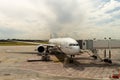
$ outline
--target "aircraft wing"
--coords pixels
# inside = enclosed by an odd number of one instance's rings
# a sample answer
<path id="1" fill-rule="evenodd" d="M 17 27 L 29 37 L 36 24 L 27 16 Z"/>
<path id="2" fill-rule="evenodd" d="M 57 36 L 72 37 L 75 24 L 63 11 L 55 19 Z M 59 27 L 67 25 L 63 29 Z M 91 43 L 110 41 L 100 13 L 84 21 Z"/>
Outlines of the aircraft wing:
<path id="1" fill-rule="evenodd" d="M 53 44 L 39 44 L 39 46 L 43 46 L 54 47 L 57 45 Z"/>
<path id="2" fill-rule="evenodd" d="M 15 42 L 20 42 L 33 44 L 38 45 L 35 49 L 35 51 L 37 51 L 41 53 L 43 52 L 47 49 L 50 51 L 61 51 L 60 46 L 61 45 L 51 44 L 47 44 L 34 42 L 21 41 L 17 41 Z"/>

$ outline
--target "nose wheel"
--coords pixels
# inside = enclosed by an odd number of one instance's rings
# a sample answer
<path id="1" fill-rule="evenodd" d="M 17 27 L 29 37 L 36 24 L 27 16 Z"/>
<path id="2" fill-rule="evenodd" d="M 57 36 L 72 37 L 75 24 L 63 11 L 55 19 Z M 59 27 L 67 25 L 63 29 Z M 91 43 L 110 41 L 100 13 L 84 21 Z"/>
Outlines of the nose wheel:
<path id="1" fill-rule="evenodd" d="M 45 52 L 42 56 L 42 61 L 50 61 L 49 48 L 49 47 L 48 45 Z"/>
<path id="2" fill-rule="evenodd" d="M 73 57 L 75 57 L 75 55 L 71 55 L 68 57 L 67 55 L 64 59 L 64 65 L 68 63 L 73 63 L 74 62 Z"/>

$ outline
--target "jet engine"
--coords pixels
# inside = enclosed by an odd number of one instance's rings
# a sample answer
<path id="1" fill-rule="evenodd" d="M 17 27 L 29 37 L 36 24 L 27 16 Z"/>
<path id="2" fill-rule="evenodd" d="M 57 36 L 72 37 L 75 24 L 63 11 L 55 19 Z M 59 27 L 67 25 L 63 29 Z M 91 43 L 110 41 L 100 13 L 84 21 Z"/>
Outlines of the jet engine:
<path id="1" fill-rule="evenodd" d="M 41 53 L 45 51 L 45 47 L 43 46 L 39 46 L 37 50 L 39 50 L 37 51 Z"/>

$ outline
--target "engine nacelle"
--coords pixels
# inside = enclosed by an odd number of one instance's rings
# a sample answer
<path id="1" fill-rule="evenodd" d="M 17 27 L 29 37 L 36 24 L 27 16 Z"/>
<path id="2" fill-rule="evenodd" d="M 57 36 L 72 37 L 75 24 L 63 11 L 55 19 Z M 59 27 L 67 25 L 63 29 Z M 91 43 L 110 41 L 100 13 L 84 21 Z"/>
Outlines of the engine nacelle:
<path id="1" fill-rule="evenodd" d="M 38 52 L 42 53 L 42 52 L 46 51 L 45 50 L 44 46 L 39 46 L 37 50 L 38 50 Z"/>

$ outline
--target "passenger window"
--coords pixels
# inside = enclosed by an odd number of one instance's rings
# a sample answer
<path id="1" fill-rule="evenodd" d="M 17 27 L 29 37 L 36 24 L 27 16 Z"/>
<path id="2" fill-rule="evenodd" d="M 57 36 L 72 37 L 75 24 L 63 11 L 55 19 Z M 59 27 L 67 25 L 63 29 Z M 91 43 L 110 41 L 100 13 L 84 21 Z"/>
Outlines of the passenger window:
<path id="1" fill-rule="evenodd" d="M 69 44 L 69 46 L 72 46 L 72 44 Z"/>
<path id="2" fill-rule="evenodd" d="M 77 43 L 76 46 L 79 46 Z"/>

